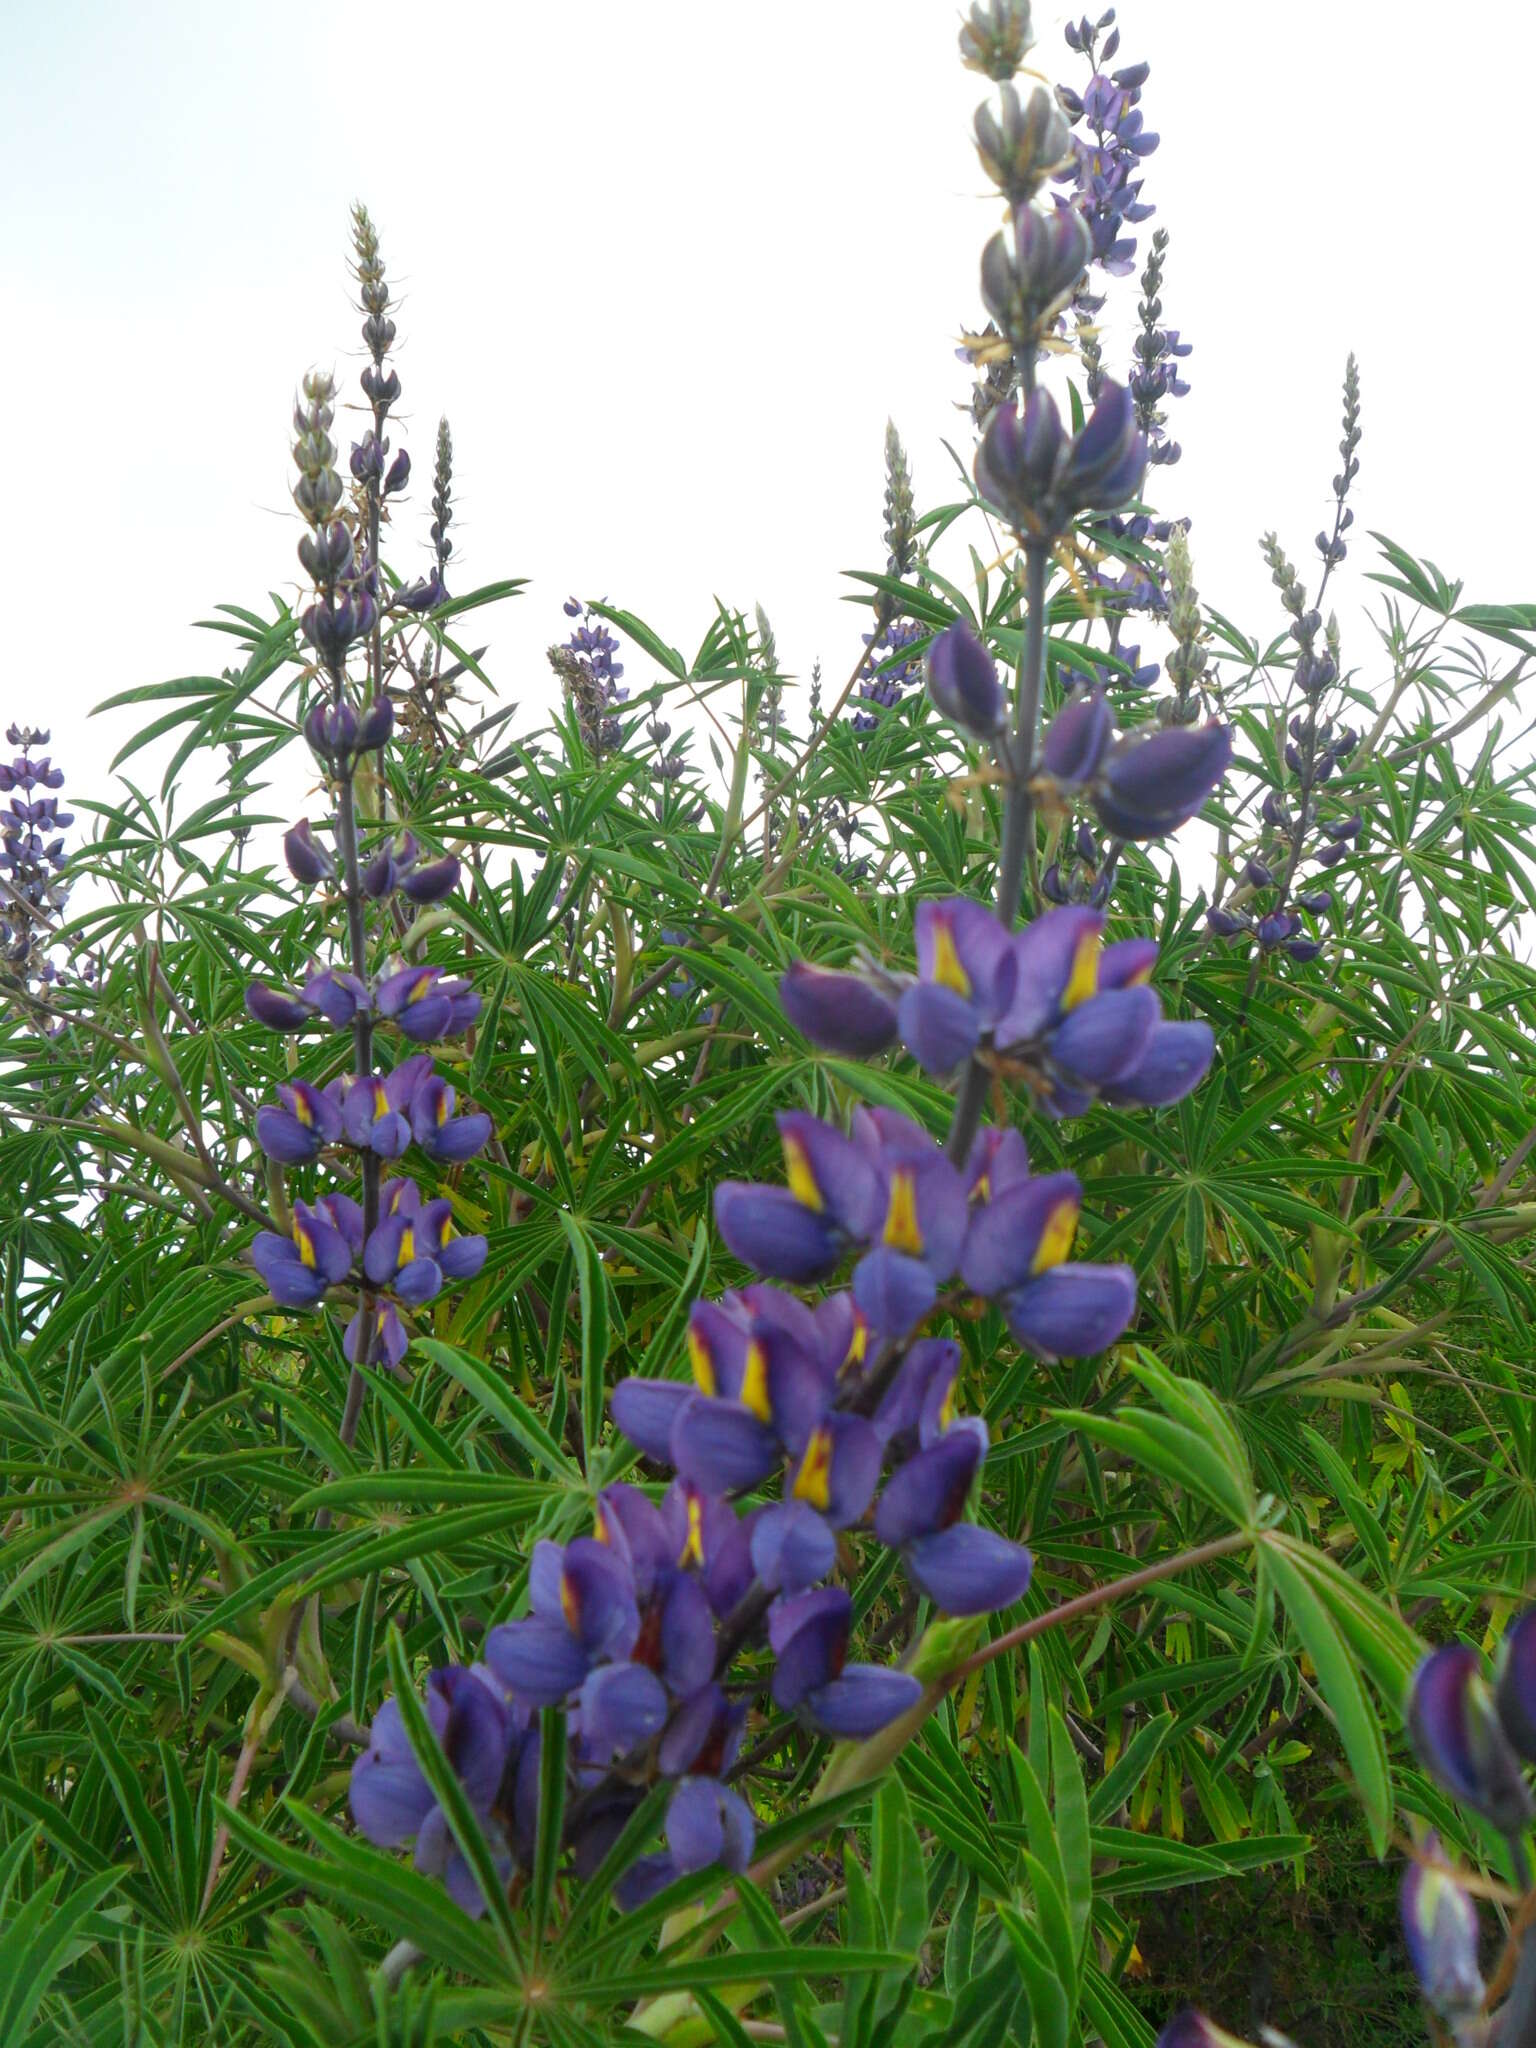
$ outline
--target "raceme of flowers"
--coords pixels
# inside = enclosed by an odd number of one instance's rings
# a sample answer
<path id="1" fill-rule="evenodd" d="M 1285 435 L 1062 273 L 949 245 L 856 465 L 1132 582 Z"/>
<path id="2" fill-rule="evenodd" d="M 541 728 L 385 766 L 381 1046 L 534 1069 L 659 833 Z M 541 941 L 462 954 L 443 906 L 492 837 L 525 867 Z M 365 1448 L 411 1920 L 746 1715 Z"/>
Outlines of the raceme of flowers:
<path id="1" fill-rule="evenodd" d="M 65 779 L 49 755 L 33 752 L 49 744 L 50 732 L 13 724 L 6 730 L 5 741 L 19 752 L 8 762 L 0 762 L 0 791 L 11 798 L 0 818 L 0 962 L 5 970 L 33 992 L 56 979 L 58 970 L 49 956 L 52 926 L 65 906 L 70 886 L 63 873 L 66 863 L 64 832 L 74 821 L 72 813 L 60 810 L 56 792 Z"/>

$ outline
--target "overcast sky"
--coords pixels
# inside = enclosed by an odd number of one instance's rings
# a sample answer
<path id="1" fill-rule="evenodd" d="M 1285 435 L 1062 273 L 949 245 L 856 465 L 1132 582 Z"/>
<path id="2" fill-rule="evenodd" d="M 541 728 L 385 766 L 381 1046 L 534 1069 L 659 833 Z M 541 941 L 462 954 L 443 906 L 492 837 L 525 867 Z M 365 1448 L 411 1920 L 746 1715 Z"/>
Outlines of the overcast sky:
<path id="1" fill-rule="evenodd" d="M 920 504 L 950 493 L 946 437 L 970 454 L 955 334 L 975 318 L 978 251 L 997 221 L 967 135 L 984 83 L 958 66 L 952 0 L 679 0 L 341 5 L 338 0 L 1 0 L 0 182 L 7 229 L 5 564 L 11 596 L 0 712 L 50 723 L 74 793 L 84 795 L 127 730 L 86 718 L 93 703 L 134 683 L 222 666 L 229 646 L 190 628 L 213 604 L 295 585 L 287 418 L 297 377 L 316 362 L 356 379 L 359 343 L 345 267 L 348 203 L 367 200 L 400 296 L 401 428 L 417 469 L 389 554 L 406 577 L 425 569 L 432 431 L 446 411 L 457 447 L 455 586 L 523 574 L 532 588 L 491 616 L 491 667 L 506 697 L 543 704 L 567 591 L 610 597 L 691 649 L 719 597 L 770 612 L 786 669 L 843 677 L 858 641 L 840 570 L 880 566 L 881 436 L 891 414 L 909 447 Z M 1267 638 L 1278 618 L 1255 542 L 1269 525 L 1303 558 L 1327 508 L 1345 352 L 1361 357 L 1364 429 L 1356 550 L 1337 588 L 1350 660 L 1364 659 L 1365 527 L 1378 527 L 1464 577 L 1477 599 L 1536 600 L 1530 422 L 1529 83 L 1536 66 L 1536 14 L 1520 0 L 1457 9 L 1400 0 L 1129 0 L 1119 61 L 1148 58 L 1149 196 L 1172 235 L 1163 316 L 1195 344 L 1174 426 L 1186 456 L 1162 481 L 1161 509 L 1191 516 L 1197 580 L 1208 599 Z M 1047 5 L 1033 62 L 1054 77 L 1083 78 Z"/>

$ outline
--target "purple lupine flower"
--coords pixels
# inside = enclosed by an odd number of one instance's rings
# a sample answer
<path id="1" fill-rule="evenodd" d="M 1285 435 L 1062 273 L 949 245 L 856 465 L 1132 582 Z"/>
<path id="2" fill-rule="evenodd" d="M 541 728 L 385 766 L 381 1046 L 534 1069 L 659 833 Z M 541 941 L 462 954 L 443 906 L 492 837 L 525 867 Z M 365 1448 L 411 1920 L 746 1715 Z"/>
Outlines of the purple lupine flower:
<path id="1" fill-rule="evenodd" d="M 895 998 L 875 981 L 859 973 L 824 969 L 803 961 L 793 963 L 780 978 L 779 999 L 790 1022 L 817 1047 L 851 1057 L 867 1057 L 886 1049 L 897 1037 L 897 1006 Z"/>
<path id="2" fill-rule="evenodd" d="M 1080 1113 L 1098 1094 L 1111 1101 L 1160 1107 L 1178 1100 L 1202 1079 L 1214 1053 L 1214 1035 L 1204 1022 L 1177 1023 L 1164 1020 L 1157 997 L 1146 984 L 1156 962 L 1156 945 L 1136 938 L 1101 948 L 1104 915 L 1088 907 L 1068 906 L 1048 911 L 1013 936 L 1017 994 L 993 1033 L 996 1047 L 1023 1068 L 1043 1108 L 1055 1116 Z"/>
<path id="3" fill-rule="evenodd" d="M 556 1705 L 581 1688 L 591 1670 L 603 1659 L 626 1659 L 638 1636 L 640 1623 L 632 1572 L 611 1546 L 593 1538 L 578 1538 L 563 1547 L 543 1541 L 536 1546 L 529 1579 L 532 1613 L 528 1618 L 501 1624 L 487 1632 L 484 1649 L 485 1663 L 514 1698 L 529 1706 Z"/>
<path id="4" fill-rule="evenodd" d="M 908 1349 L 873 1418 L 879 1436 L 890 1454 L 903 1458 L 918 1447 L 926 1449 L 944 1434 L 953 1418 L 953 1391 L 960 1364 L 960 1346 L 949 1339 L 928 1339 L 916 1341 Z"/>
<path id="5" fill-rule="evenodd" d="M 818 1732 L 839 1738 L 862 1739 L 878 1732 L 920 1702 L 923 1687 L 912 1674 L 885 1667 L 845 1662 L 852 1617 L 852 1598 L 843 1588 L 821 1588 L 776 1601 L 768 1613 L 769 1643 L 777 1661 L 770 1687 L 776 1706 L 797 1714 Z"/>
<path id="6" fill-rule="evenodd" d="M 386 1160 L 400 1157 L 413 1140 L 408 1111 L 413 1095 L 431 1073 L 431 1056 L 422 1053 L 403 1062 L 389 1074 L 343 1075 L 328 1083 L 327 1090 L 337 1108 L 345 1137 L 350 1144 Z"/>
<path id="7" fill-rule="evenodd" d="M 492 1133 L 492 1120 L 484 1111 L 455 1115 L 456 1093 L 454 1086 L 430 1071 L 418 1084 L 409 1098 L 408 1114 L 412 1134 L 417 1144 L 442 1160 L 457 1162 L 473 1157 L 488 1143 Z"/>
<path id="8" fill-rule="evenodd" d="M 878 635 L 864 636 L 870 647 L 871 672 L 860 682 L 857 693 L 860 699 L 886 709 L 892 708 L 919 678 L 922 656 L 916 651 L 918 642 L 926 640 L 928 628 L 912 620 L 898 617 L 891 620 Z M 850 720 L 853 731 L 866 732 L 874 730 L 880 720 L 872 713 L 858 712 Z"/>
<path id="9" fill-rule="evenodd" d="M 435 566 L 429 575 L 395 591 L 391 601 L 394 608 L 420 615 L 435 610 L 447 602 L 449 596 L 439 567 Z"/>
<path id="10" fill-rule="evenodd" d="M 1123 687 L 1144 691 L 1156 683 L 1161 671 L 1158 661 L 1142 662 L 1139 644 L 1114 649 L 1115 660 L 1093 660 L 1086 651 L 1072 662 L 1060 662 L 1057 673 L 1062 688 L 1066 693 L 1085 688 L 1101 690 Z"/>
<path id="11" fill-rule="evenodd" d="M 1062 1173 L 1017 1181 L 974 1211 L 961 1259 L 961 1279 L 975 1294 L 998 1301 L 1016 1341 L 1042 1358 L 1096 1355 L 1118 1339 L 1136 1312 L 1136 1278 L 1130 1266 L 1067 1263 L 1080 1211 L 1081 1187 L 1074 1174 Z"/>
<path id="12" fill-rule="evenodd" d="M 383 1366 L 392 1372 L 399 1373 L 410 1342 L 393 1301 L 374 1302 L 370 1310 L 360 1306 L 348 1324 L 343 1341 L 344 1356 L 353 1364 L 363 1364 L 366 1350 L 367 1362 Z"/>
<path id="13" fill-rule="evenodd" d="M 324 1146 L 336 1143 L 342 1134 L 342 1113 L 329 1095 L 302 1080 L 276 1086 L 280 1104 L 259 1107 L 256 1117 L 256 1136 L 261 1149 L 270 1158 L 285 1164 L 299 1164 L 314 1159 Z"/>
<path id="14" fill-rule="evenodd" d="M 301 1029 L 311 1021 L 313 1014 L 312 1006 L 291 992 L 277 989 L 259 981 L 248 984 L 244 997 L 244 1006 L 254 1021 L 270 1029 L 286 1032 Z"/>
<path id="15" fill-rule="evenodd" d="M 1420 1762 L 1441 1787 L 1483 1815 L 1505 1836 L 1519 1834 L 1529 1825 L 1536 1809 L 1521 1771 L 1520 1760 L 1502 1727 L 1475 1648 L 1454 1642 L 1432 1651 L 1420 1662 L 1411 1682 L 1405 1718 L 1409 1736 Z"/>
<path id="16" fill-rule="evenodd" d="M 309 819 L 305 818 L 290 828 L 284 836 L 283 843 L 286 863 L 297 881 L 307 887 L 335 877 L 335 866 L 330 854 L 314 839 Z"/>
<path id="17" fill-rule="evenodd" d="M 348 1029 L 358 1015 L 369 1011 L 372 999 L 366 984 L 357 976 L 344 969 L 318 969 L 307 978 L 299 999 L 337 1029 Z"/>
<path id="18" fill-rule="evenodd" d="M 483 1267 L 486 1254 L 486 1239 L 477 1235 L 456 1236 L 451 1233 L 451 1201 L 445 1197 L 425 1203 L 403 1202 L 370 1233 L 363 1250 L 363 1272 L 373 1287 L 388 1287 L 408 1306 L 418 1306 L 436 1297 L 448 1279 L 473 1279 Z"/>
<path id="19" fill-rule="evenodd" d="M 444 978 L 444 970 L 434 966 L 404 968 L 386 977 L 377 987 L 374 998 L 378 1014 L 394 1022 L 408 1036 L 426 1043 L 462 1034 L 480 1013 L 480 999 L 467 982 Z"/>
<path id="20" fill-rule="evenodd" d="M 433 904 L 446 898 L 458 885 L 462 866 L 456 856 L 447 855 L 434 862 L 418 867 L 404 878 L 400 885 L 403 895 L 419 905 Z"/>
<path id="21" fill-rule="evenodd" d="M 1006 722 L 1006 698 L 992 656 L 972 629 L 963 621 L 956 621 L 931 640 L 927 657 L 927 685 L 930 697 L 941 714 L 978 741 L 993 738 Z"/>
<path id="22" fill-rule="evenodd" d="M 1231 729 L 1214 719 L 1203 726 L 1160 728 L 1147 737 L 1128 733 L 1104 761 L 1092 798 L 1103 825 L 1118 837 L 1135 840 L 1161 837 L 1177 829 L 1195 815 L 1220 781 L 1232 756 Z"/>
<path id="23" fill-rule="evenodd" d="M 1528 1609 L 1514 1620 L 1506 1630 L 1500 1647 L 1495 1690 L 1496 1707 L 1503 1730 L 1518 1754 L 1528 1763 L 1536 1763 L 1536 1608 Z"/>
<path id="24" fill-rule="evenodd" d="M 1021 413 L 1013 404 L 1001 405 L 992 415 L 975 455 L 976 490 L 1019 532 L 1045 537 L 1063 531 L 1080 510 L 1114 510 L 1138 495 L 1146 466 L 1146 446 L 1136 426 L 1134 405 L 1126 388 L 1105 380 L 1102 395 L 1079 433 L 1067 435 L 1054 400 L 1042 387 L 1031 392 Z"/>
<path id="25" fill-rule="evenodd" d="M 382 900 L 398 889 L 417 864 L 420 853 L 419 844 L 411 832 L 403 829 L 382 843 L 363 867 L 361 878 L 364 893 L 373 900 Z"/>
<path id="26" fill-rule="evenodd" d="M 300 1201 L 293 1205 L 291 1233 L 288 1237 L 265 1231 L 258 1233 L 250 1248 L 250 1256 L 276 1303 L 285 1307 L 301 1308 L 316 1305 L 328 1287 L 345 1279 L 352 1267 L 353 1249 L 343 1231 L 325 1213 Z"/>
<path id="27" fill-rule="evenodd" d="M 1031 1553 L 994 1532 L 961 1520 L 987 1446 L 986 1425 L 975 1417 L 953 1427 L 909 1458 L 888 1482 L 875 1512 L 875 1532 L 880 1540 L 901 1553 L 908 1575 L 919 1590 L 944 1612 L 956 1615 L 985 1614 L 1014 1604 L 1028 1588 L 1032 1566 Z"/>
<path id="28" fill-rule="evenodd" d="M 358 1829 L 378 1847 L 396 1847 L 414 1839 L 416 1868 L 442 1877 L 449 1894 L 466 1912 L 478 1918 L 487 1905 L 412 1750 L 396 1700 L 386 1699 L 370 1729 L 368 1747 L 356 1758 L 350 1778 L 349 1803 Z M 497 1805 L 503 1781 L 531 1777 L 536 1791 L 537 1775 L 519 1771 L 519 1757 L 531 1747 L 536 1761 L 538 1734 L 504 1700 L 493 1684 L 468 1668 L 446 1667 L 429 1673 L 425 1704 L 427 1720 L 488 1841 L 499 1876 L 510 1880 L 514 1848 Z"/>
<path id="29" fill-rule="evenodd" d="M 965 897 L 920 903 L 914 916 L 918 979 L 899 1000 L 898 1017 L 902 1040 L 927 1073 L 948 1074 L 969 1058 L 983 1038 L 990 1034 L 1013 1000 L 1018 965 L 1008 931 L 988 909 Z"/>
<path id="30" fill-rule="evenodd" d="M 1410 1960 L 1426 2001 L 1436 2013 L 1453 2024 L 1480 2011 L 1486 1991 L 1478 1965 L 1478 1918 L 1474 1901 L 1439 1862 L 1440 1844 L 1432 1832 L 1423 1843 L 1423 1859 L 1409 1863 L 1400 1888 L 1401 1919 Z"/>

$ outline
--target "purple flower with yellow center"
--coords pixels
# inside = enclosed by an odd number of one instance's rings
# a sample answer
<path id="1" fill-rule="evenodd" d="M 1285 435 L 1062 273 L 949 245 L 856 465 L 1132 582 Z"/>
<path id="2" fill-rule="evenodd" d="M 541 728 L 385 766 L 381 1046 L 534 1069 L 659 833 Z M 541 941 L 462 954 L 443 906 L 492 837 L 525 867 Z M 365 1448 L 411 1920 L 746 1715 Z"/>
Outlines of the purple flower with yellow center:
<path id="1" fill-rule="evenodd" d="M 316 1157 L 324 1146 L 335 1143 L 342 1135 L 341 1111 L 328 1095 L 304 1081 L 277 1085 L 278 1105 L 263 1105 L 256 1114 L 256 1136 L 262 1150 L 270 1158 L 284 1164 L 302 1164 Z"/>
<path id="2" fill-rule="evenodd" d="M 308 887 L 333 878 L 335 873 L 334 863 L 329 853 L 313 837 L 310 821 L 306 818 L 296 824 L 285 834 L 283 843 L 286 862 L 295 879 L 302 885 Z"/>
<path id="3" fill-rule="evenodd" d="M 1146 985 L 1156 963 L 1157 947 L 1148 939 L 1130 939 L 1102 947 L 1103 914 L 1086 906 L 1066 906 L 1044 913 L 1014 937 L 1017 995 L 993 1034 L 998 1048 L 1021 1068 L 1047 1112 L 1058 1117 L 1082 1112 L 1098 1094 L 1112 1101 L 1162 1107 L 1186 1095 L 1203 1076 L 1214 1053 L 1214 1036 L 1206 1023 L 1165 1021 L 1157 995 Z"/>
<path id="4" fill-rule="evenodd" d="M 595 1533 L 598 1540 L 612 1543 L 628 1559 L 640 1601 L 648 1601 L 656 1584 L 678 1571 L 694 1572 L 714 1615 L 727 1614 L 748 1588 L 752 1575 L 749 1547 L 751 1517 L 741 1519 L 724 1499 L 678 1477 L 657 1506 L 637 1488 L 621 1483 L 605 1488 L 598 1498 Z"/>
<path id="5" fill-rule="evenodd" d="M 1009 1126 L 988 1126 L 979 1131 L 973 1141 L 966 1168 L 966 1194 L 969 1203 L 986 1202 L 1029 1174 L 1028 1149 L 1021 1133 Z"/>
<path id="6" fill-rule="evenodd" d="M 370 992 L 361 979 L 345 970 L 317 969 L 305 982 L 301 999 L 312 1011 L 317 1012 L 336 1028 L 349 1028 L 359 1014 L 367 1013 L 371 1004 Z"/>
<path id="7" fill-rule="evenodd" d="M 937 1076 L 953 1072 L 993 1029 L 1014 998 L 1016 964 L 1009 933 L 991 911 L 966 897 L 920 902 L 914 918 L 918 979 L 899 1000 L 898 1017 L 902 1040 L 924 1070 Z"/>
<path id="8" fill-rule="evenodd" d="M 381 981 L 374 996 L 378 1013 L 396 1024 L 406 1035 L 426 1043 L 463 1033 L 479 1014 L 480 998 L 465 981 L 444 978 L 444 970 L 435 966 L 403 968 Z"/>
<path id="9" fill-rule="evenodd" d="M 923 1339 L 910 1345 L 872 1420 L 886 1450 L 899 1456 L 937 1442 L 954 1421 L 953 1394 L 960 1363 L 960 1347 L 950 1339 Z"/>
<path id="10" fill-rule="evenodd" d="M 913 1455 L 897 1470 L 884 1490 L 876 1510 L 875 1531 L 881 1541 L 900 1552 L 911 1581 L 944 1612 L 962 1616 L 988 1613 L 1015 1603 L 1028 1588 L 1032 1566 L 1030 1553 L 997 1533 L 961 1520 L 987 1446 L 986 1426 L 977 1418 L 968 1418 Z"/>
<path id="11" fill-rule="evenodd" d="M 688 1872 L 718 1864 L 735 1871 L 747 1867 L 755 1840 L 755 1819 L 747 1802 L 720 1782 L 736 1759 L 746 1721 L 746 1704 L 728 1702 L 719 1685 L 711 1682 L 693 1695 L 675 1712 L 658 1742 L 657 1763 L 663 1776 L 679 1780 L 666 1821 L 667 1851 L 638 1859 L 620 1881 L 615 1897 L 623 1910 L 631 1910 Z"/>
<path id="12" fill-rule="evenodd" d="M 778 1189 L 731 1181 L 718 1183 L 714 1197 L 715 1220 L 725 1243 L 738 1258 L 766 1276 L 802 1284 L 828 1277 L 849 1248 L 868 1237 L 880 1195 L 878 1169 L 865 1150 L 830 1126 L 803 1112 L 783 1112 L 777 1118 L 788 1185 Z"/>
<path id="13" fill-rule="evenodd" d="M 361 877 L 363 892 L 372 900 L 381 900 L 394 892 L 417 865 L 420 855 L 419 843 L 409 830 L 401 830 L 382 843 L 363 867 Z"/>
<path id="14" fill-rule="evenodd" d="M 383 1301 L 359 1306 L 344 1332 L 343 1348 L 345 1357 L 353 1364 L 379 1365 L 402 1378 L 409 1377 L 400 1370 L 410 1342 L 394 1302 Z"/>
<path id="15" fill-rule="evenodd" d="M 1081 1187 L 1074 1174 L 1062 1173 L 1016 1182 L 973 1213 L 961 1260 L 961 1278 L 974 1293 L 999 1302 L 1015 1340 L 1041 1358 L 1096 1355 L 1115 1341 L 1128 1326 L 1136 1307 L 1136 1279 L 1130 1266 L 1067 1263 L 1080 1211 Z"/>
<path id="16" fill-rule="evenodd" d="M 350 1144 L 384 1159 L 398 1159 L 411 1144 L 412 1128 L 407 1112 L 416 1090 L 431 1072 L 431 1056 L 422 1053 L 404 1061 L 388 1075 L 345 1075 L 328 1085 L 346 1138 Z"/>
<path id="17" fill-rule="evenodd" d="M 249 1254 L 275 1302 L 284 1307 L 304 1308 L 318 1303 L 328 1287 L 342 1281 L 351 1269 L 354 1252 L 343 1230 L 321 1210 L 297 1201 L 293 1206 L 291 1233 L 287 1238 L 267 1230 L 257 1234 Z"/>
<path id="18" fill-rule="evenodd" d="M 853 1602 L 845 1589 L 832 1587 L 809 1591 L 775 1602 L 768 1616 L 769 1643 L 777 1661 L 770 1688 L 776 1706 L 798 1715 L 814 1729 L 829 1736 L 858 1740 L 871 1736 L 918 1704 L 923 1686 L 910 1672 L 846 1661 Z"/>
<path id="19" fill-rule="evenodd" d="M 468 1913 L 478 1918 L 487 1904 L 411 1748 L 397 1701 L 385 1700 L 370 1729 L 368 1745 L 353 1764 L 348 1798 L 355 1824 L 366 1838 L 378 1847 L 397 1847 L 414 1839 L 416 1869 L 443 1878 L 448 1893 Z M 537 1742 L 493 1687 L 466 1667 L 447 1667 L 428 1674 L 425 1716 L 489 1843 L 499 1876 L 509 1880 L 515 1859 L 496 1806 L 510 1760 L 518 1780 L 517 1753 L 532 1743 L 536 1763 Z"/>
<path id="20" fill-rule="evenodd" d="M 604 1662 L 627 1659 L 639 1634 L 640 1620 L 632 1573 L 626 1560 L 608 1542 L 579 1537 L 563 1547 L 542 1540 L 535 1548 L 529 1574 L 531 1616 L 493 1627 L 485 1638 L 484 1661 L 513 1698 L 532 1708 L 558 1704 L 580 1689 L 592 1670 Z"/>
<path id="21" fill-rule="evenodd" d="M 1473 1900 L 1439 1862 L 1440 1847 L 1437 1836 L 1430 1834 L 1423 1844 L 1423 1860 L 1412 1861 L 1405 1872 L 1400 1889 L 1401 1918 L 1410 1959 L 1427 2003 L 1443 2018 L 1453 2023 L 1479 2012 L 1486 1991 L 1478 1965 L 1478 1918 Z"/>
<path id="22" fill-rule="evenodd" d="M 454 1162 L 466 1160 L 478 1153 L 490 1139 L 493 1121 L 484 1111 L 455 1115 L 456 1092 L 452 1084 L 429 1072 L 417 1085 L 409 1100 L 408 1114 L 412 1136 L 423 1149 L 444 1160 Z"/>
<path id="23" fill-rule="evenodd" d="M 363 1251 L 363 1270 L 373 1287 L 389 1287 L 400 1300 L 414 1307 L 434 1298 L 448 1279 L 471 1280 L 482 1270 L 487 1253 L 486 1239 L 478 1234 L 455 1235 L 452 1224 L 452 1202 L 445 1197 L 422 1203 L 404 1198 L 391 1214 L 385 1216 L 369 1236 Z"/>
<path id="24" fill-rule="evenodd" d="M 1422 1765 L 1442 1788 L 1481 1814 L 1506 1836 L 1522 1834 L 1536 1812 L 1516 1752 L 1501 1724 L 1494 1700 L 1484 1679 L 1477 1650 L 1454 1642 L 1430 1652 L 1419 1664 L 1411 1684 L 1405 1718 L 1410 1739 Z"/>

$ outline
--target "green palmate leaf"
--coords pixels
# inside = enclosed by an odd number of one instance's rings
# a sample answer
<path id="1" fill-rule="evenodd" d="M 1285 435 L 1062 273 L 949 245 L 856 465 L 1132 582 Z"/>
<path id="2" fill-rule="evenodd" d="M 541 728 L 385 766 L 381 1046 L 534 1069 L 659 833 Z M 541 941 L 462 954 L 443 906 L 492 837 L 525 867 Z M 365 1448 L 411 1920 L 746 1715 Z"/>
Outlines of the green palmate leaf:
<path id="1" fill-rule="evenodd" d="M 1365 1813 L 1377 1855 L 1384 1854 L 1391 1823 L 1393 1801 L 1384 1740 L 1378 1720 L 1359 1677 L 1354 1658 L 1330 1606 L 1287 1550 L 1271 1542 L 1265 1545 L 1265 1559 L 1280 1596 L 1316 1671 L 1321 1692 L 1334 1718 Z"/>

